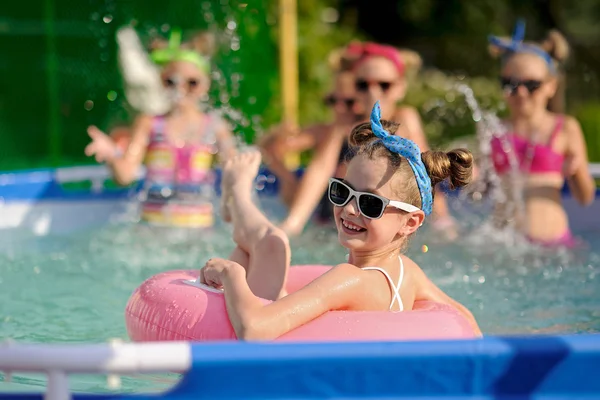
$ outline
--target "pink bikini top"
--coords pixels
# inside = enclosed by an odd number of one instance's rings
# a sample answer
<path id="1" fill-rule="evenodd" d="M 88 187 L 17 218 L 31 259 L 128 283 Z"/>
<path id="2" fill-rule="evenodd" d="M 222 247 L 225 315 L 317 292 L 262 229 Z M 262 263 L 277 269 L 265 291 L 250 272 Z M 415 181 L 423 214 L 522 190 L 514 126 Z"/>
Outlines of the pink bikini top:
<path id="1" fill-rule="evenodd" d="M 520 170 L 524 170 L 532 174 L 553 173 L 562 173 L 562 168 L 564 159 L 564 155 L 558 153 L 552 149 L 553 144 L 556 137 L 561 130 L 564 124 L 564 116 L 558 116 L 556 120 L 556 124 L 554 129 L 547 144 L 533 144 L 528 140 L 513 133 L 507 134 L 508 143 L 511 145 L 511 150 L 514 151 Z M 508 156 L 502 147 L 502 142 L 499 138 L 493 137 L 491 144 L 491 148 L 494 166 L 498 174 L 504 174 L 510 170 L 510 164 Z"/>
<path id="2" fill-rule="evenodd" d="M 180 146 L 171 143 L 165 133 L 166 121 L 165 116 L 159 116 L 154 119 L 145 161 L 147 172 L 147 180 L 153 184 L 164 185 L 197 184 L 207 182 L 212 178 L 212 162 L 216 152 L 214 144 L 187 144 Z M 214 126 L 213 119 L 210 115 L 206 115 L 206 124 L 204 136 L 214 136 L 213 128 Z M 211 139 L 204 142 L 212 142 Z"/>

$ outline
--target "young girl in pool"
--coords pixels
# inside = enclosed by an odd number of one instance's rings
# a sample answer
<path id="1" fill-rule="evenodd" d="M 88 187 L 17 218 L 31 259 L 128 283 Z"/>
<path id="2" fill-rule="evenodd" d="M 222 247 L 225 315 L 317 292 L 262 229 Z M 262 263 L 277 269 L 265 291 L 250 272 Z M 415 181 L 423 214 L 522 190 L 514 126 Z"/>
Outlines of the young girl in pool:
<path id="1" fill-rule="evenodd" d="M 140 165 L 144 162 L 147 170 L 146 183 L 148 191 L 147 199 L 142 206 L 142 219 L 152 223 L 196 227 L 207 227 L 213 225 L 213 212 L 211 191 L 213 183 L 212 163 L 216 153 L 223 160 L 235 153 L 235 143 L 228 125 L 215 114 L 203 112 L 199 107 L 202 98 L 206 96 L 210 83 L 210 65 L 206 55 L 212 45 L 206 34 L 197 35 L 191 42 L 181 44 L 179 31 L 173 31 L 168 45 L 161 41 L 154 41 L 154 49 L 150 55 L 153 61 L 162 67 L 161 78 L 172 107 L 166 115 L 155 116 L 143 114 L 138 117 L 131 128 L 131 138 L 126 150 L 122 153 L 114 140 L 92 125 L 87 131 L 93 141 L 84 150 L 88 156 L 94 155 L 99 162 L 106 162 L 111 169 L 116 181 L 123 185 L 130 184 L 135 178 Z"/>
<path id="2" fill-rule="evenodd" d="M 384 111 L 384 118 L 401 123 L 404 128 L 402 133 L 408 139 L 413 140 L 421 150 L 426 152 L 429 148 L 419 113 L 414 107 L 401 104 L 407 92 L 411 77 L 421 68 L 422 60 L 418 53 L 404 49 L 397 49 L 388 45 L 367 42 L 365 43 L 352 43 L 347 51 L 355 56 L 353 70 L 355 77 L 355 82 L 357 105 L 363 112 L 364 120 L 368 120 L 368 113 L 379 100 Z M 449 211 L 444 193 L 439 193 L 434 203 L 432 217 L 432 227 L 448 239 L 452 240 L 457 237 L 456 224 Z"/>
<path id="3" fill-rule="evenodd" d="M 288 295 L 284 290 L 291 254 L 286 234 L 267 220 L 251 200 L 251 188 L 261 160 L 258 152 L 243 153 L 225 163 L 224 167 L 223 196 L 234 226 L 233 238 L 237 245 L 229 260 L 211 258 L 200 271 L 200 282 L 218 288 L 223 288 L 229 317 L 239 339 L 267 340 L 276 338 L 331 310 L 378 311 L 383 310 L 398 311 L 411 310 L 415 301 L 428 300 L 452 305 L 469 320 L 475 333 L 481 333 L 471 313 L 444 293 L 428 279 L 418 265 L 402 254 L 409 238 L 422 224 L 426 215 L 432 214 L 433 186 L 448 177 L 452 186 L 464 186 L 471 178 L 472 156 L 467 150 L 459 149 L 447 153 L 430 151 L 422 154 L 414 142 L 395 135 L 398 124 L 380 119 L 380 110 L 377 102 L 371 116 L 371 122 L 357 125 L 352 132 L 350 142 L 353 147 L 344 179 L 331 178 L 328 195 L 335 207 L 334 214 L 340 244 L 349 250 L 349 261 L 336 266 L 306 286 Z M 274 301 L 266 305 L 258 297 Z"/>
<path id="4" fill-rule="evenodd" d="M 520 22 L 513 37 L 509 40 L 490 36 L 492 54 L 501 55 L 502 65 L 500 80 L 510 114 L 505 123 L 509 147 L 505 147 L 500 139 L 494 138 L 492 142 L 492 152 L 494 167 L 503 180 L 503 184 L 509 192 L 515 184 L 510 179 L 511 168 L 509 153 L 514 154 L 519 174 L 524 177 L 525 215 L 506 215 L 502 219 L 506 205 L 498 203 L 496 211 L 501 223 L 516 217 L 517 226 L 531 242 L 551 247 L 558 246 L 573 247 L 576 243 L 569 228 L 568 219 L 561 201 L 561 190 L 566 180 L 575 199 L 582 205 L 588 205 L 594 200 L 595 184 L 589 171 L 586 145 L 579 123 L 572 117 L 563 114 L 562 100 L 565 85 L 559 85 L 560 72 L 560 61 L 567 59 L 568 45 L 560 33 L 552 30 L 546 40 L 539 44 L 523 43 L 524 23 Z"/>

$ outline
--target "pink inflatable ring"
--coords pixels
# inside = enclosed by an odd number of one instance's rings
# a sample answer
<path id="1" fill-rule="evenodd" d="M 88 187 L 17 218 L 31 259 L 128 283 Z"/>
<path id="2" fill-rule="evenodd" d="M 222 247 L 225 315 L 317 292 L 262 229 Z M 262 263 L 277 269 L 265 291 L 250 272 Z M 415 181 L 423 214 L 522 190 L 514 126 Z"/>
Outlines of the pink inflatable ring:
<path id="1" fill-rule="evenodd" d="M 199 341 L 236 340 L 236 335 L 229 321 L 222 291 L 197 283 L 198 271 L 177 270 L 158 274 L 150 278 L 134 291 L 126 307 L 126 325 L 129 336 L 134 341 L 148 341 L 183 340 Z M 475 335 L 467 320 L 452 307 L 429 302 L 416 302 L 412 311 L 400 312 L 377 312 L 331 311 L 296 329 L 278 338 L 277 341 L 380 341 L 471 338 Z M 315 265 L 291 267 L 288 277 L 287 291 L 292 292 L 304 286 L 332 267 Z"/>

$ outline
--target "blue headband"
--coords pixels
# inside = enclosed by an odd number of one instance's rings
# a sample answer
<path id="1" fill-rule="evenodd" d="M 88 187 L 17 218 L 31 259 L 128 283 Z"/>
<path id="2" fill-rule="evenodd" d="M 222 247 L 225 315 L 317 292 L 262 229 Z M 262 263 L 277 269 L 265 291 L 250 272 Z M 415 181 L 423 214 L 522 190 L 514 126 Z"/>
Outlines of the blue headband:
<path id="1" fill-rule="evenodd" d="M 555 65 L 553 59 L 548 53 L 537 46 L 529 44 L 523 43 L 525 32 L 525 21 L 521 19 L 517 21 L 512 38 L 509 40 L 503 39 L 499 37 L 491 35 L 488 38 L 489 42 L 493 45 L 512 53 L 528 53 L 536 55 L 542 58 L 546 63 L 549 69 L 553 73 L 555 73 Z"/>
<path id="2" fill-rule="evenodd" d="M 430 215 L 432 211 L 432 205 L 433 201 L 431 180 L 423 163 L 421 157 L 421 152 L 418 146 L 412 141 L 408 139 L 388 133 L 383 127 L 381 123 L 381 113 L 379 101 L 377 101 L 373 108 L 370 119 L 372 131 L 382 142 L 385 147 L 390 151 L 398 154 L 406 159 L 414 173 L 421 197 L 422 209 L 426 215 Z"/>

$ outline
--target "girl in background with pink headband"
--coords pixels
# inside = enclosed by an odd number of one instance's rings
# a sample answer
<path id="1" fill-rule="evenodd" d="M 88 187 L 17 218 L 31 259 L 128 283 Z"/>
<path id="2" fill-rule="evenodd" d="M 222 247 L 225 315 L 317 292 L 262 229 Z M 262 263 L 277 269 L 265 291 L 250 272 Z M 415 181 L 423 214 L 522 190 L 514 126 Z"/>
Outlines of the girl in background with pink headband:
<path id="1" fill-rule="evenodd" d="M 364 115 L 363 120 L 367 120 L 367 114 L 378 100 L 384 112 L 383 118 L 401 123 L 402 127 L 398 133 L 404 137 L 413 141 L 424 151 L 430 150 L 425 136 L 420 116 L 417 110 L 410 106 L 400 105 L 406 94 L 410 76 L 415 74 L 422 65 L 421 57 L 415 52 L 403 49 L 397 49 L 391 46 L 374 43 L 353 43 L 349 45 L 348 52 L 354 60 L 353 65 L 357 103 Z M 445 198 L 441 192 L 435 199 L 432 223 L 434 228 L 449 239 L 454 239 L 457 235 L 455 221 L 450 215 Z"/>
<path id="2" fill-rule="evenodd" d="M 506 215 L 506 204 L 496 204 L 496 221 L 502 224 L 515 219 L 517 227 L 532 242 L 551 247 L 560 246 L 573 247 L 576 243 L 569 228 L 568 218 L 561 201 L 561 190 L 566 180 L 575 199 L 582 205 L 588 205 L 594 200 L 595 184 L 589 171 L 586 145 L 579 123 L 572 117 L 563 114 L 564 110 L 563 97 L 564 85 L 560 85 L 561 64 L 568 56 L 568 43 L 558 31 L 551 31 L 546 40 L 538 44 L 523 42 L 525 25 L 520 21 L 512 38 L 507 39 L 490 36 L 490 48 L 492 55 L 501 56 L 502 64 L 500 80 L 510 114 L 505 122 L 509 149 L 496 137 L 492 142 L 492 152 L 494 167 L 502 179 L 503 185 L 509 192 L 515 185 L 508 174 L 512 169 L 510 154 L 515 156 L 517 172 L 524 180 L 525 215 Z"/>
<path id="3" fill-rule="evenodd" d="M 147 198 L 142 205 L 142 219 L 153 224 L 192 227 L 208 227 L 213 225 L 213 158 L 217 153 L 222 161 L 235 153 L 235 144 L 229 126 L 215 114 L 203 112 L 199 107 L 201 100 L 206 97 L 210 84 L 210 65 L 207 57 L 213 46 L 213 39 L 205 34 L 198 35 L 188 43 L 181 43 L 181 33 L 173 29 L 169 42 L 155 41 L 150 56 L 153 61 L 162 68 L 160 75 L 171 109 L 164 115 L 158 116 L 143 114 L 136 119 L 131 130 L 131 140 L 123 153 L 113 140 L 94 126 L 87 129 L 92 141 L 84 151 L 89 156 L 95 156 L 97 161 L 106 163 L 111 169 L 117 182 L 123 185 L 133 183 L 140 165 L 145 162 L 147 171 L 146 178 Z"/>

